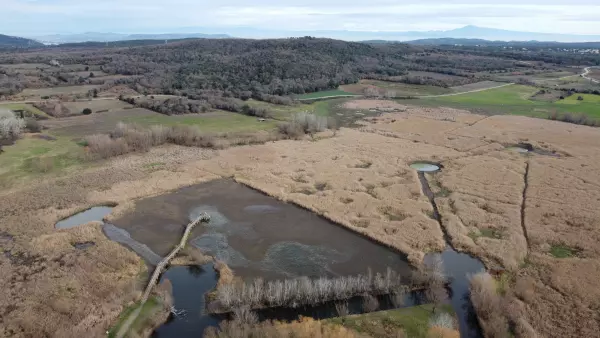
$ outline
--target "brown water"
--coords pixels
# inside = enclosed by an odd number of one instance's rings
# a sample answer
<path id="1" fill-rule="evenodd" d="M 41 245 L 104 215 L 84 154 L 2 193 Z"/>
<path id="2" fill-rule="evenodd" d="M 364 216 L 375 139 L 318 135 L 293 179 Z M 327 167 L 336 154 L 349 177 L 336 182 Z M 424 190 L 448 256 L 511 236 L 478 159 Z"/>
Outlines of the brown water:
<path id="1" fill-rule="evenodd" d="M 135 210 L 115 221 L 115 225 L 129 232 L 132 238 L 146 245 L 159 255 L 166 255 L 178 241 L 186 224 L 201 212 L 207 212 L 212 218 L 208 225 L 196 227 L 190 237 L 190 243 L 226 262 L 238 276 L 248 280 L 259 276 L 266 279 L 302 276 L 345 275 L 364 273 L 370 268 L 375 272 L 384 271 L 389 267 L 408 276 L 410 268 L 404 256 L 297 206 L 285 203 L 229 180 L 218 180 L 181 189 L 177 192 L 137 201 Z"/>

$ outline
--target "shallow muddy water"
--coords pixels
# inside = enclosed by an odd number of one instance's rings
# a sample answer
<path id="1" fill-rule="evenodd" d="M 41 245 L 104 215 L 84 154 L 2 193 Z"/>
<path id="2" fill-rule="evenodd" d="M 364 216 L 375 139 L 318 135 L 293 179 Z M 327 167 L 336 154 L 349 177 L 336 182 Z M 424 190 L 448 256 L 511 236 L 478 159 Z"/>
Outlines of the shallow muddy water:
<path id="1" fill-rule="evenodd" d="M 105 216 L 109 215 L 112 211 L 113 207 L 103 206 L 97 206 L 71 216 L 60 221 L 54 226 L 58 229 L 63 229 L 70 228 L 85 224 L 94 221 L 102 221 Z"/>
<path id="2" fill-rule="evenodd" d="M 211 217 L 210 223 L 195 228 L 190 237 L 190 243 L 208 254 L 226 262 L 234 271 L 236 275 L 248 280 L 257 277 L 266 279 L 287 278 L 300 276 L 347 275 L 364 273 L 370 268 L 375 272 L 383 272 L 389 267 L 406 276 L 411 271 L 404 256 L 378 244 L 297 206 L 282 202 L 230 180 L 219 180 L 185 188 L 173 193 L 137 201 L 135 210 L 115 221 L 115 225 L 128 231 L 135 240 L 145 244 L 153 251 L 163 256 L 177 243 L 186 224 L 201 213 L 206 211 Z"/>

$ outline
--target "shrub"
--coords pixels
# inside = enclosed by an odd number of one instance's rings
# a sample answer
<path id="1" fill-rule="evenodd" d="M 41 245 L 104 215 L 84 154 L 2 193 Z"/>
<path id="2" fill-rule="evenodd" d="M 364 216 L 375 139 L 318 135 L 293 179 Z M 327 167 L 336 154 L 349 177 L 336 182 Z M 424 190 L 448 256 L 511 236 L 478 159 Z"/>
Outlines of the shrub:
<path id="1" fill-rule="evenodd" d="M 84 110 L 83 108 L 82 114 L 84 115 L 88 115 L 92 114 L 92 110 L 89 108 L 85 108 Z"/>
<path id="2" fill-rule="evenodd" d="M 376 297 L 373 296 L 369 294 L 367 294 L 363 296 L 362 303 L 363 311 L 366 313 L 372 312 L 376 311 L 379 307 L 379 303 Z"/>
<path id="3" fill-rule="evenodd" d="M 108 135 L 102 134 L 97 134 L 86 137 L 85 141 L 87 142 L 89 149 L 90 153 L 95 155 L 101 158 L 108 158 L 128 153 L 130 150 L 124 139 L 120 138 L 114 139 Z"/>
<path id="4" fill-rule="evenodd" d="M 560 114 L 556 112 L 553 112 L 548 115 L 548 119 L 570 123 L 591 126 L 595 127 L 600 126 L 600 120 L 596 119 L 590 118 L 583 113 L 575 114 L 570 113 L 566 113 Z"/>
<path id="5" fill-rule="evenodd" d="M 30 132 L 34 133 L 38 133 L 42 131 L 42 127 L 38 121 L 33 118 L 26 118 L 25 121 L 25 126 Z"/>
<path id="6" fill-rule="evenodd" d="M 25 127 L 25 123 L 24 119 L 17 118 L 12 112 L 4 110 L 0 110 L 0 140 L 4 140 L 13 141 L 17 139 L 20 135 Z"/>
<path id="7" fill-rule="evenodd" d="M 454 318 L 449 314 L 445 312 L 441 312 L 436 314 L 430 319 L 429 324 L 430 327 L 439 327 L 446 328 L 454 330 L 455 328 Z"/>
<path id="8" fill-rule="evenodd" d="M 336 127 L 333 120 L 327 118 L 322 116 L 317 116 L 311 113 L 305 112 L 299 112 L 292 115 L 289 122 L 279 124 L 278 127 L 280 133 L 290 138 L 298 138 L 306 134 L 312 135 L 315 133 L 323 131 L 327 129 L 336 129 Z"/>

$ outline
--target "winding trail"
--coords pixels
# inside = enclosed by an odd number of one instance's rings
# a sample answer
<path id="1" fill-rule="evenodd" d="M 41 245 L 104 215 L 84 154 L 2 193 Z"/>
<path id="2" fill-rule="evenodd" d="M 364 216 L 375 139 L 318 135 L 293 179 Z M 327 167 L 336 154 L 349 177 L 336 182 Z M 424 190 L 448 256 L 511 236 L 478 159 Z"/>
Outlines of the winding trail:
<path id="1" fill-rule="evenodd" d="M 587 67 L 584 69 L 585 71 L 581 76 L 586 79 L 589 80 L 594 83 L 600 83 L 600 80 L 597 80 L 588 76 L 588 75 L 591 71 L 589 70 L 594 67 Z"/>
<path id="2" fill-rule="evenodd" d="M 148 299 L 153 288 L 157 283 L 162 272 L 173 258 L 184 248 L 190 233 L 196 225 L 202 222 L 210 222 L 210 217 L 207 213 L 202 213 L 194 220 L 187 225 L 179 244 L 172 250 L 170 254 L 166 257 L 157 265 L 151 278 L 147 285 L 147 286 L 139 305 L 135 311 L 123 322 L 115 336 L 117 338 L 121 338 L 125 336 L 129 330 L 130 327 L 138 317 L 144 305 Z"/>

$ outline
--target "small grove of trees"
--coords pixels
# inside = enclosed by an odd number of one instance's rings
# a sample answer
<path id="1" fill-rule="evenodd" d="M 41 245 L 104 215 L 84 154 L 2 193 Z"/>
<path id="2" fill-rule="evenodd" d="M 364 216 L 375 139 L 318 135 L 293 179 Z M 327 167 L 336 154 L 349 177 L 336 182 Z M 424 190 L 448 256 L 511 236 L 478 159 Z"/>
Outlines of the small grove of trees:
<path id="1" fill-rule="evenodd" d="M 345 300 L 358 295 L 364 295 L 369 308 L 375 308 L 379 305 L 374 303 L 371 295 L 388 294 L 396 292 L 405 293 L 408 288 L 402 281 L 400 275 L 389 268 L 385 274 L 370 274 L 332 278 L 322 277 L 313 280 L 306 277 L 294 279 L 270 281 L 266 282 L 259 278 L 248 284 L 228 284 L 222 285 L 217 289 L 216 300 L 209 305 L 209 311 L 214 313 L 221 312 L 230 312 L 237 308 L 255 309 L 265 307 L 278 307 L 282 306 L 294 308 L 305 305 L 312 305 L 334 300 Z"/>
<path id="2" fill-rule="evenodd" d="M 315 133 L 324 131 L 329 128 L 335 132 L 338 128 L 337 125 L 333 119 L 322 116 L 318 116 L 307 112 L 300 112 L 292 114 L 290 121 L 278 124 L 278 129 L 281 134 L 289 138 L 296 139 L 308 134 L 312 137 Z"/>

